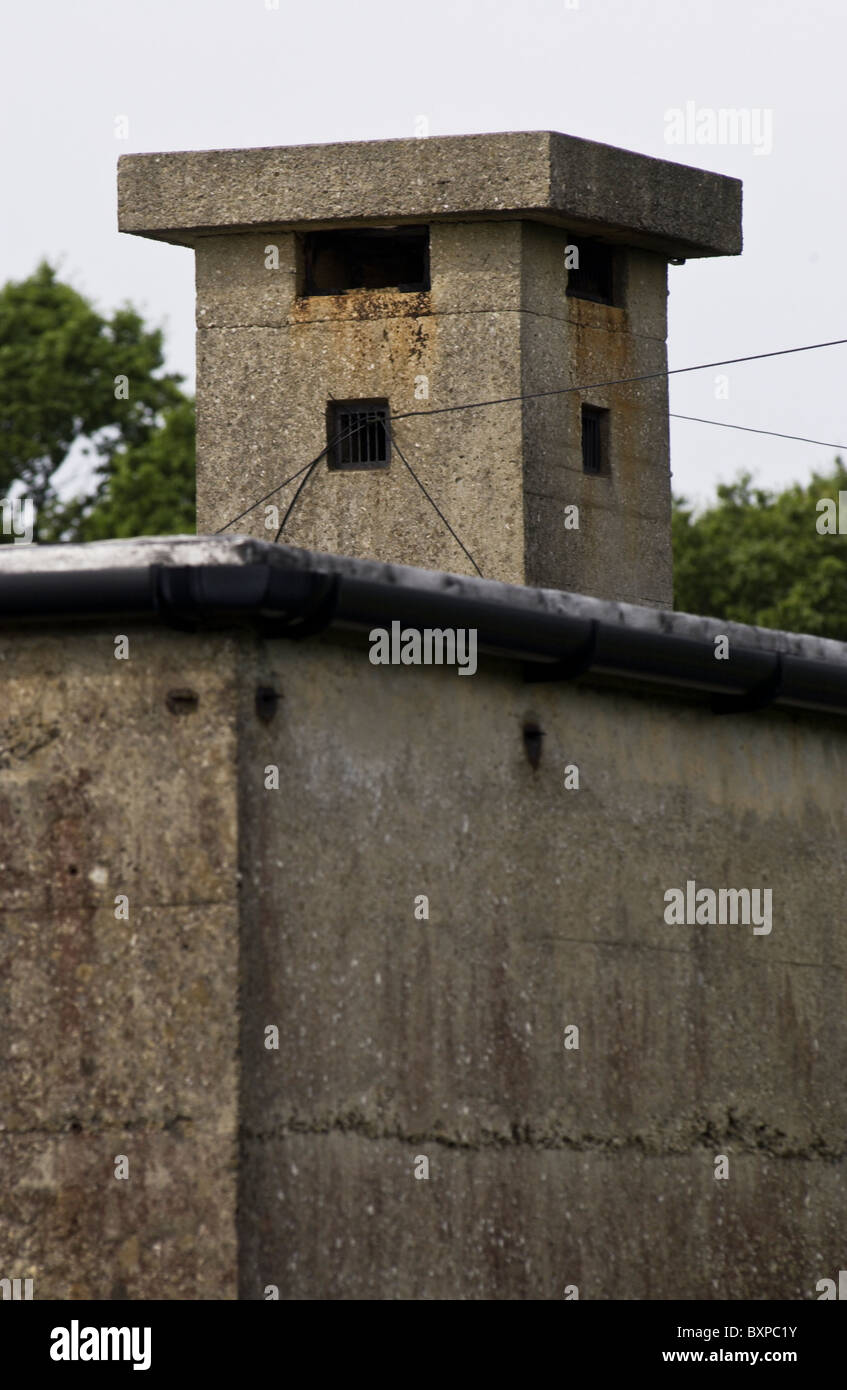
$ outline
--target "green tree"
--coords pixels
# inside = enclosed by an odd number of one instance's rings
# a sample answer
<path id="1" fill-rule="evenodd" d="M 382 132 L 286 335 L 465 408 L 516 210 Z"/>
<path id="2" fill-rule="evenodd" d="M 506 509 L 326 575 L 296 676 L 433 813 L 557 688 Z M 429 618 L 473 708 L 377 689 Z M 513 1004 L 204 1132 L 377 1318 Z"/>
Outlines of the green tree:
<path id="1" fill-rule="evenodd" d="M 126 304 L 104 319 L 80 293 L 58 280 L 56 270 L 44 261 L 26 281 L 8 283 L 0 292 L 0 490 L 7 496 L 12 488 L 33 500 L 36 508 L 35 540 L 71 540 L 194 530 L 194 471 L 193 402 L 180 390 L 181 375 L 163 373 L 162 330 L 146 328 L 138 312 Z M 81 445 L 92 460 L 92 480 L 87 495 L 62 503 L 55 490 L 54 478 L 75 445 Z"/>
<path id="2" fill-rule="evenodd" d="M 685 498 L 674 498 L 672 525 L 674 564 L 674 605 L 676 609 L 768 627 L 807 632 L 847 641 L 847 535 L 820 533 L 817 526 L 822 517 L 815 504 L 824 497 L 837 502 L 839 491 L 847 491 L 847 470 L 839 456 L 830 475 L 814 474 L 806 486 L 794 485 L 777 494 L 752 486 L 751 475 L 744 473 L 734 483 L 717 487 L 718 502 L 696 518 Z"/>

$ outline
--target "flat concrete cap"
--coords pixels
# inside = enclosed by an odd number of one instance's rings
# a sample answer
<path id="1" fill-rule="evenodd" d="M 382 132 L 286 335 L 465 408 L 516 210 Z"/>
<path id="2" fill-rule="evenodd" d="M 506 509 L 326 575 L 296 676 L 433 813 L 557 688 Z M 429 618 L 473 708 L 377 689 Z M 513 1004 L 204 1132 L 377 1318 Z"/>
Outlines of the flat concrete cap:
<path id="1" fill-rule="evenodd" d="M 740 254 L 742 186 L 739 180 L 554 132 L 526 132 L 235 150 L 127 155 L 118 160 L 118 220 L 119 230 L 192 247 L 200 236 L 234 232 L 304 229 L 313 226 L 387 224 L 422 221 L 508 218 L 537 220 L 678 257 Z"/>

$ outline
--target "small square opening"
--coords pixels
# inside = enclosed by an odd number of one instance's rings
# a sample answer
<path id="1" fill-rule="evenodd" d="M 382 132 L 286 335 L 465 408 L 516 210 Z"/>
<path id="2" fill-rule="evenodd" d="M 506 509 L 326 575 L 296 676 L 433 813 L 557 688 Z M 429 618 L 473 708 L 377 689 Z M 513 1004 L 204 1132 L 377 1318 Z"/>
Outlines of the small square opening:
<path id="1" fill-rule="evenodd" d="M 328 466 L 332 470 L 363 470 L 389 467 L 391 446 L 389 403 L 387 399 L 364 399 L 345 401 L 330 401 L 327 407 Z"/>
<path id="2" fill-rule="evenodd" d="M 618 303 L 618 292 L 615 248 L 598 241 L 575 237 L 572 242 L 579 264 L 569 265 L 566 292 L 567 296 L 584 299 L 613 306 Z"/>
<path id="3" fill-rule="evenodd" d="M 583 471 L 588 474 L 601 475 L 610 473 L 609 456 L 609 410 L 588 405 L 581 405 L 581 436 Z"/>
<path id="4" fill-rule="evenodd" d="M 389 228 L 348 229 L 307 233 L 303 237 L 304 296 L 337 295 L 353 290 L 391 288 L 401 292 L 417 292 L 430 290 L 429 257 L 429 229 L 426 225 Z"/>

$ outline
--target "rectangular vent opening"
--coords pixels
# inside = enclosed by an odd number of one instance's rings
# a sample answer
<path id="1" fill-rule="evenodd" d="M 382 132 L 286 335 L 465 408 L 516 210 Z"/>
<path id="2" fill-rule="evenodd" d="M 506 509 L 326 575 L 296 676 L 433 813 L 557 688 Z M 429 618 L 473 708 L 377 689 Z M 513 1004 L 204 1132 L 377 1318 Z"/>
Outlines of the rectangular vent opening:
<path id="1" fill-rule="evenodd" d="M 615 248 L 600 242 L 574 237 L 569 250 L 569 260 L 577 263 L 569 264 L 566 292 L 567 296 L 590 300 L 602 304 L 615 305 L 617 291 L 615 269 Z"/>
<path id="2" fill-rule="evenodd" d="M 429 229 L 426 225 L 381 229 L 350 229 L 305 233 L 303 239 L 304 296 L 336 295 L 362 289 L 394 289 L 401 292 L 417 292 L 430 290 L 429 255 Z"/>
<path id="3" fill-rule="evenodd" d="M 609 473 L 609 410 L 587 405 L 581 407 L 581 427 L 583 471 L 588 474 L 600 475 Z"/>
<path id="4" fill-rule="evenodd" d="M 328 468 L 335 470 L 350 470 L 388 468 L 390 460 L 390 427 L 389 404 L 386 398 L 375 400 L 331 401 L 327 409 Z"/>

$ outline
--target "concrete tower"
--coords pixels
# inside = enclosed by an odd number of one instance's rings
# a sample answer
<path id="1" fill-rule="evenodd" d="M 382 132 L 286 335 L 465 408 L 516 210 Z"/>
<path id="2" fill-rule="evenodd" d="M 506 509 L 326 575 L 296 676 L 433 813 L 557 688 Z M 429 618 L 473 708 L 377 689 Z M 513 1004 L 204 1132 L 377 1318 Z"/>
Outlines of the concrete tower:
<path id="1" fill-rule="evenodd" d="M 411 468 L 487 577 L 666 607 L 672 603 L 666 335 L 667 260 L 741 252 L 741 184 L 736 180 L 556 133 L 535 132 L 295 147 L 124 156 L 119 163 L 119 229 L 195 248 L 196 257 L 198 402 L 198 532 L 215 531 L 324 451 L 286 524 L 283 540 L 308 548 L 467 574 L 473 566 L 412 476 Z M 234 530 L 271 539 L 298 485 L 296 481 L 250 512 Z M 659 373 L 626 386 L 605 383 Z"/>

